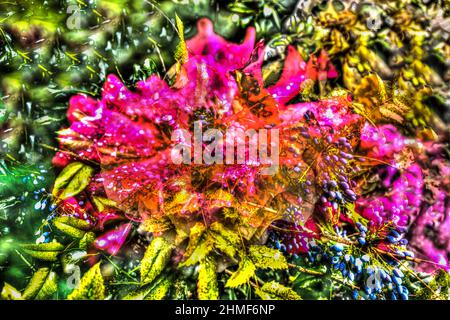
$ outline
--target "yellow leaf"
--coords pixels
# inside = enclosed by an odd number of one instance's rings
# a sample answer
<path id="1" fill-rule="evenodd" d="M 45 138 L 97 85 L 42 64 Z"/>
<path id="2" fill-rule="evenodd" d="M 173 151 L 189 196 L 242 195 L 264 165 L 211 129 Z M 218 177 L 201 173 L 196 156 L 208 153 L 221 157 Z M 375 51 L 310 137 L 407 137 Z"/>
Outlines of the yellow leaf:
<path id="1" fill-rule="evenodd" d="M 261 299 L 266 300 L 301 300 L 301 298 L 296 292 L 289 288 L 284 286 L 277 282 L 273 281 L 265 283 L 261 288 L 255 288 L 255 292 Z"/>
<path id="2" fill-rule="evenodd" d="M 141 285 L 144 285 L 150 283 L 162 272 L 166 265 L 169 261 L 173 248 L 173 246 L 169 243 L 162 237 L 158 237 L 153 239 L 153 240 L 147 249 L 142 260 L 141 265 L 140 271 L 141 277 Z"/>
<path id="3" fill-rule="evenodd" d="M 270 269 L 274 270 L 279 269 L 287 269 L 288 265 L 286 260 L 284 256 L 281 251 L 264 246 L 254 245 L 249 247 L 249 255 L 251 260 L 252 260 L 256 267 L 264 269 Z"/>
<path id="4" fill-rule="evenodd" d="M 166 297 L 171 285 L 171 281 L 167 278 L 163 277 L 163 278 L 158 280 L 155 284 L 150 286 L 146 286 L 130 293 L 123 298 L 125 300 L 161 300 Z"/>
<path id="5" fill-rule="evenodd" d="M 92 176 L 94 172 L 93 168 L 89 166 L 79 162 L 73 162 L 65 167 L 56 179 L 52 194 L 56 198 L 61 199 L 65 199 L 73 196 L 77 194 L 83 190 L 89 183 Z"/>
<path id="6" fill-rule="evenodd" d="M 15 288 L 9 284 L 5 282 L 0 296 L 1 298 L 1 300 L 23 300 L 23 299 L 20 292 Z"/>
<path id="7" fill-rule="evenodd" d="M 83 238 L 87 230 L 91 228 L 90 224 L 84 220 L 73 217 L 67 216 L 60 216 L 53 219 L 53 223 L 55 227 L 64 233 L 75 238 L 79 239 Z"/>
<path id="8" fill-rule="evenodd" d="M 103 278 L 100 269 L 100 262 L 98 262 L 85 273 L 80 281 L 79 286 L 66 298 L 69 300 L 105 300 L 105 288 Z"/>
<path id="9" fill-rule="evenodd" d="M 247 283 L 254 274 L 256 269 L 255 265 L 253 263 L 248 257 L 244 256 L 241 260 L 239 264 L 239 267 L 236 272 L 234 272 L 228 280 L 225 286 L 228 287 L 236 287 L 241 285 Z"/>
<path id="10" fill-rule="evenodd" d="M 214 239 L 214 243 L 215 247 L 226 254 L 232 258 L 234 257 L 241 246 L 241 242 L 239 236 L 236 232 L 225 227 L 219 222 L 214 222 L 210 227 L 212 235 Z"/>
<path id="11" fill-rule="evenodd" d="M 197 284 L 198 298 L 201 300 L 217 300 L 219 297 L 218 285 L 217 280 L 216 266 L 215 261 L 210 258 L 205 258 L 200 264 L 199 268 L 199 272 Z"/>
<path id="12" fill-rule="evenodd" d="M 34 258 L 47 261 L 56 261 L 58 256 L 62 251 L 64 249 L 64 245 L 56 242 L 49 242 L 51 243 L 31 244 L 21 244 L 23 251 Z"/>
<path id="13" fill-rule="evenodd" d="M 40 300 L 50 298 L 57 290 L 57 275 L 48 268 L 39 268 L 33 275 L 29 283 L 25 289 L 22 295 L 23 299 L 33 299 Z"/>
<path id="14" fill-rule="evenodd" d="M 184 27 L 183 23 L 180 18 L 176 14 L 175 16 L 176 24 L 178 32 L 180 39 L 180 41 L 176 48 L 175 53 L 175 60 L 183 64 L 187 62 L 188 60 L 188 53 L 186 43 L 184 37 Z"/>
<path id="15" fill-rule="evenodd" d="M 213 250 L 214 240 L 210 233 L 206 231 L 206 227 L 201 223 L 199 222 L 192 227 L 190 231 L 189 243 L 185 253 L 185 261 L 179 264 L 180 267 L 194 265 L 202 260 Z"/>
<path id="16" fill-rule="evenodd" d="M 101 213 L 103 211 L 108 207 L 114 208 L 118 205 L 112 200 L 107 198 L 94 196 L 93 199 L 93 201 L 97 208 Z"/>

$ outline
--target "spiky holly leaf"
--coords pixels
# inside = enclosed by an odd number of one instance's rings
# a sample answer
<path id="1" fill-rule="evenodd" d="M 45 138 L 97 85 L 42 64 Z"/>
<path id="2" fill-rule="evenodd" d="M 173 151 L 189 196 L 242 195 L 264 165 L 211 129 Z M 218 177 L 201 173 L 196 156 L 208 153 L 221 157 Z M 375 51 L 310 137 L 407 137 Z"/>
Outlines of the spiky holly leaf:
<path id="1" fill-rule="evenodd" d="M 101 300 L 105 299 L 105 289 L 103 277 L 101 273 L 100 266 L 100 262 L 98 262 L 85 273 L 81 279 L 79 286 L 66 298 L 69 300 Z"/>
<path id="2" fill-rule="evenodd" d="M 162 237 L 158 237 L 153 239 L 153 240 L 147 249 L 142 260 L 141 265 L 140 271 L 141 277 L 141 286 L 152 282 L 162 272 L 169 260 L 174 246 L 169 243 Z"/>
<path id="3" fill-rule="evenodd" d="M 255 273 L 256 269 L 256 268 L 253 262 L 246 256 L 243 256 L 239 264 L 239 268 L 234 272 L 228 280 L 225 286 L 228 287 L 237 287 L 248 282 Z"/>
<path id="4" fill-rule="evenodd" d="M 62 232 L 74 238 L 81 239 L 85 236 L 87 230 L 91 228 L 90 224 L 84 220 L 73 217 L 65 216 L 59 216 L 61 217 L 56 217 L 53 221 L 54 226 Z"/>
<path id="5" fill-rule="evenodd" d="M 289 288 L 284 286 L 279 283 L 275 281 L 265 283 L 261 288 L 255 288 L 255 292 L 261 299 L 266 300 L 301 300 L 301 298 L 296 292 Z"/>
<path id="6" fill-rule="evenodd" d="M 57 291 L 57 277 L 56 273 L 52 271 L 48 268 L 41 268 L 35 272 L 27 286 L 23 292 L 22 297 L 25 299 L 32 299 L 41 300 L 49 298 Z"/>
<path id="7" fill-rule="evenodd" d="M 41 260 L 48 261 L 56 261 L 58 256 L 63 250 L 65 246 L 57 242 L 49 242 L 51 243 L 31 244 L 22 244 L 21 246 L 23 251 L 34 258 Z"/>
<path id="8" fill-rule="evenodd" d="M 253 245 L 255 246 L 250 246 L 249 251 L 249 256 L 250 258 L 257 268 L 277 270 L 275 269 L 287 269 L 288 265 L 286 260 L 284 256 L 280 251 L 265 246 Z"/>
<path id="9" fill-rule="evenodd" d="M 201 300 L 217 300 L 219 297 L 216 268 L 216 264 L 214 260 L 210 258 L 206 258 L 200 263 L 199 270 L 197 285 L 198 297 Z"/>
<path id="10" fill-rule="evenodd" d="M 61 199 L 65 199 L 73 196 L 77 194 L 83 190 L 89 183 L 92 176 L 94 172 L 93 168 L 83 163 L 79 162 L 73 162 L 66 166 L 59 175 L 56 179 L 55 182 L 52 194 L 55 198 Z"/>
<path id="11" fill-rule="evenodd" d="M 21 293 L 14 287 L 11 285 L 5 282 L 0 296 L 1 300 L 23 300 Z"/>

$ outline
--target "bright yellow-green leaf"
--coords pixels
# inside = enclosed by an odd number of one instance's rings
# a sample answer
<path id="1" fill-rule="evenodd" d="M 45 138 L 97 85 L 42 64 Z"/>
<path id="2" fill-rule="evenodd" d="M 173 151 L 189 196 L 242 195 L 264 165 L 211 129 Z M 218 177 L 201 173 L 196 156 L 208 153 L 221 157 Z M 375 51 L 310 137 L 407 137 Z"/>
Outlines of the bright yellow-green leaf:
<path id="1" fill-rule="evenodd" d="M 105 208 L 110 207 L 114 208 L 118 205 L 114 201 L 108 198 L 94 196 L 93 199 L 93 201 L 99 211 L 101 212 L 105 210 Z"/>
<path id="2" fill-rule="evenodd" d="M 79 247 L 82 249 L 87 250 L 94 241 L 95 239 L 95 233 L 91 232 L 87 232 L 80 240 L 79 243 Z"/>
<path id="3" fill-rule="evenodd" d="M 69 300 L 101 300 L 105 299 L 105 288 L 103 278 L 100 269 L 100 262 L 89 269 L 83 276 L 80 281 L 79 286 L 66 298 Z"/>
<path id="4" fill-rule="evenodd" d="M 186 44 L 184 36 L 184 27 L 183 23 L 180 18 L 176 14 L 175 16 L 176 24 L 178 32 L 180 39 L 180 41 L 177 46 L 175 52 L 175 60 L 183 64 L 187 62 L 188 60 L 188 53 Z"/>
<path id="5" fill-rule="evenodd" d="M 22 295 L 23 299 L 32 299 L 41 300 L 46 299 L 52 296 L 57 290 L 57 275 L 48 268 L 39 268 L 33 275 L 30 281 L 24 291 Z"/>
<path id="6" fill-rule="evenodd" d="M 236 232 L 229 229 L 225 227 L 219 222 L 214 222 L 210 227 L 211 232 L 215 242 L 215 247 L 229 256 L 233 258 L 236 254 L 241 246 L 241 241 L 238 234 Z"/>
<path id="7" fill-rule="evenodd" d="M 178 266 L 188 266 L 196 264 L 205 259 L 208 254 L 212 251 L 214 243 L 214 239 L 209 232 L 207 232 L 206 228 L 203 223 L 199 222 L 192 227 L 190 231 L 189 242 L 188 246 L 185 253 L 186 260 Z"/>
<path id="8" fill-rule="evenodd" d="M 249 256 L 257 268 L 268 269 L 273 269 L 271 270 L 280 269 L 287 269 L 288 265 L 283 253 L 275 249 L 270 248 L 263 246 L 253 245 L 255 246 L 250 246 L 249 251 Z"/>
<path id="9" fill-rule="evenodd" d="M 20 292 L 15 288 L 11 285 L 5 282 L 0 296 L 1 298 L 1 300 L 23 300 L 23 299 Z"/>
<path id="10" fill-rule="evenodd" d="M 174 246 L 169 243 L 162 237 L 155 237 L 147 249 L 141 263 L 140 273 L 141 275 L 141 285 L 144 285 L 150 283 L 162 272 L 169 260 Z"/>
<path id="11" fill-rule="evenodd" d="M 217 300 L 219 297 L 218 285 L 217 280 L 216 266 L 215 261 L 210 258 L 206 258 L 200 263 L 199 270 L 197 285 L 198 297 L 201 300 Z"/>
<path id="12" fill-rule="evenodd" d="M 156 282 L 156 284 L 150 286 L 146 286 L 128 294 L 128 295 L 123 298 L 125 300 L 161 300 L 165 298 L 169 290 L 171 285 L 171 281 L 167 278 L 164 277 Z"/>
<path id="13" fill-rule="evenodd" d="M 228 280 L 226 284 L 226 287 L 237 287 L 248 282 L 255 273 L 256 268 L 252 261 L 247 257 L 243 256 L 239 264 L 239 267 L 236 272 L 234 272 Z"/>
<path id="14" fill-rule="evenodd" d="M 296 292 L 289 288 L 284 286 L 277 282 L 273 281 L 265 283 L 261 288 L 255 288 L 255 292 L 261 299 L 266 300 L 301 300 L 301 298 Z"/>
<path id="15" fill-rule="evenodd" d="M 47 261 L 56 261 L 58 256 L 62 251 L 65 246 L 57 242 L 49 242 L 51 243 L 31 244 L 22 244 L 21 246 L 23 251 L 34 258 Z"/>
<path id="16" fill-rule="evenodd" d="M 92 176 L 94 172 L 93 168 L 83 163 L 77 162 L 73 162 L 65 167 L 56 179 L 52 195 L 57 198 L 61 199 L 65 199 L 73 196 L 77 194 L 83 190 L 89 183 Z"/>
<path id="17" fill-rule="evenodd" d="M 86 233 L 91 227 L 89 223 L 83 220 L 74 217 L 64 216 L 60 216 L 53 219 L 53 223 L 55 227 L 64 233 L 72 237 L 79 239 L 83 238 Z"/>

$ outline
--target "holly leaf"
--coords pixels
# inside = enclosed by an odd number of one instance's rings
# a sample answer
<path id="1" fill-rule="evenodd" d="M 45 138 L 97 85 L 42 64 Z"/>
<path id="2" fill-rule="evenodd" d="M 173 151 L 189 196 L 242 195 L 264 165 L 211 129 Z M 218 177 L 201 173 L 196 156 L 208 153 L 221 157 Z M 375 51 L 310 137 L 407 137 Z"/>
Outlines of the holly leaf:
<path id="1" fill-rule="evenodd" d="M 244 256 L 241 260 L 238 268 L 231 276 L 228 280 L 225 286 L 227 287 L 231 287 L 232 288 L 237 287 L 248 282 L 253 275 L 255 274 L 256 268 L 253 262 L 246 256 Z"/>
<path id="2" fill-rule="evenodd" d="M 254 245 L 249 247 L 249 254 L 250 258 L 257 268 L 277 270 L 278 269 L 287 269 L 288 265 L 286 259 L 283 254 L 279 251 L 275 249 L 269 248 L 265 246 Z"/>
<path id="3" fill-rule="evenodd" d="M 162 237 L 155 237 L 147 249 L 142 260 L 141 265 L 140 271 L 141 277 L 141 286 L 152 282 L 162 272 L 166 265 L 169 261 L 174 246 L 169 243 Z"/>
<path id="4" fill-rule="evenodd" d="M 201 300 L 217 300 L 219 297 L 216 268 L 216 262 L 210 258 L 206 258 L 200 263 L 199 267 L 197 284 L 198 298 Z"/>
<path id="5" fill-rule="evenodd" d="M 81 239 L 85 236 L 86 232 L 91 228 L 90 224 L 84 220 L 73 217 L 67 216 L 59 216 L 61 217 L 56 217 L 53 221 L 54 226 L 62 232 L 74 238 Z"/>
<path id="6" fill-rule="evenodd" d="M 63 251 L 65 247 L 61 244 L 57 242 L 49 242 L 51 243 L 31 244 L 22 244 L 21 246 L 23 251 L 34 258 L 46 261 L 56 261 L 59 254 Z"/>
<path id="7" fill-rule="evenodd" d="M 0 296 L 1 300 L 23 300 L 21 293 L 14 287 L 11 285 L 5 282 L 1 293 Z"/>
<path id="8" fill-rule="evenodd" d="M 35 272 L 27 286 L 23 292 L 22 297 L 25 299 L 32 299 L 41 300 L 46 299 L 52 296 L 58 289 L 57 284 L 57 277 L 56 273 L 52 271 L 48 268 L 41 268 Z"/>
<path id="9" fill-rule="evenodd" d="M 103 278 L 100 269 L 100 262 L 98 262 L 85 273 L 81 279 L 79 286 L 66 298 L 69 300 L 101 300 L 105 299 L 105 288 Z"/>
<path id="10" fill-rule="evenodd" d="M 275 281 L 265 283 L 261 288 L 255 288 L 255 292 L 261 299 L 266 300 L 301 300 L 301 298 L 296 292 L 289 288 L 284 286 L 279 283 Z"/>
<path id="11" fill-rule="evenodd" d="M 52 193 L 55 198 L 62 200 L 73 196 L 81 192 L 89 183 L 92 176 L 94 172 L 93 168 L 83 163 L 79 162 L 72 162 L 64 168 L 56 179 Z"/>

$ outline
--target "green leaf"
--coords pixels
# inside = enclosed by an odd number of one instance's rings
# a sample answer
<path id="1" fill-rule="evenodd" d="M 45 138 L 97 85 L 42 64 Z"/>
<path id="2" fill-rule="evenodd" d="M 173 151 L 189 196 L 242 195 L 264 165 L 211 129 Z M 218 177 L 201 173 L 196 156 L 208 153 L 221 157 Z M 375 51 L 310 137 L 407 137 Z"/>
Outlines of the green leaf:
<path id="1" fill-rule="evenodd" d="M 79 286 L 66 298 L 69 300 L 101 300 L 105 299 L 105 288 L 103 278 L 100 269 L 100 262 L 98 262 L 85 273 L 80 281 Z"/>
<path id="2" fill-rule="evenodd" d="M 147 249 L 142 260 L 141 265 L 140 271 L 141 277 L 141 285 L 144 285 L 150 283 L 162 272 L 166 265 L 169 261 L 174 246 L 169 243 L 162 237 L 155 237 Z"/>
<path id="3" fill-rule="evenodd" d="M 52 194 L 55 198 L 61 199 L 65 199 L 73 196 L 77 194 L 83 190 L 89 183 L 92 176 L 94 172 L 93 168 L 83 163 L 79 162 L 73 162 L 66 166 L 59 175 L 56 179 L 55 182 Z"/>
<path id="4" fill-rule="evenodd" d="M 150 286 L 146 286 L 130 293 L 123 298 L 125 300 L 161 300 L 165 298 L 171 286 L 171 281 L 165 277 L 160 278 L 155 284 Z"/>
<path id="5" fill-rule="evenodd" d="M 261 288 L 255 288 L 255 292 L 261 299 L 266 300 L 301 300 L 301 298 L 296 292 L 289 288 L 284 286 L 279 283 L 275 281 L 265 283 Z"/>
<path id="6" fill-rule="evenodd" d="M 236 272 L 234 272 L 228 280 L 225 286 L 228 287 L 237 287 L 248 282 L 253 275 L 255 274 L 256 268 L 252 261 L 247 257 L 245 255 L 241 260 L 239 264 L 239 267 Z"/>
<path id="7" fill-rule="evenodd" d="M 217 300 L 219 297 L 218 285 L 217 280 L 216 266 L 215 261 L 210 258 L 206 258 L 200 263 L 199 270 L 197 285 L 198 297 L 201 300 Z"/>
<path id="8" fill-rule="evenodd" d="M 51 243 L 31 244 L 22 244 L 21 246 L 23 251 L 34 258 L 46 261 L 56 261 L 59 254 L 63 251 L 65 247 L 61 244 L 57 242 L 49 242 Z"/>
<path id="9" fill-rule="evenodd" d="M 236 232 L 229 229 L 225 227 L 219 222 L 214 222 L 210 227 L 212 235 L 214 239 L 215 243 L 215 247 L 229 256 L 233 258 L 236 254 L 241 245 L 241 240 L 239 236 Z"/>
<path id="10" fill-rule="evenodd" d="M 176 24 L 178 32 L 180 39 L 180 41 L 177 46 L 174 54 L 175 60 L 183 64 L 187 62 L 188 60 L 188 53 L 186 44 L 184 36 L 184 27 L 183 23 L 180 18 L 176 14 L 175 16 Z"/>
<path id="11" fill-rule="evenodd" d="M 74 217 L 66 216 L 59 216 L 61 217 L 56 217 L 53 221 L 54 226 L 61 231 L 66 234 L 74 238 L 82 239 L 86 233 L 91 227 L 89 223 L 83 220 Z"/>
<path id="12" fill-rule="evenodd" d="M 250 246 L 249 250 L 249 254 L 250 258 L 253 262 L 257 268 L 277 270 L 275 269 L 287 269 L 288 265 L 283 253 L 275 249 L 269 248 L 265 246 L 253 245 L 255 246 Z"/>
<path id="13" fill-rule="evenodd" d="M 46 299 L 52 296 L 57 290 L 57 275 L 48 268 L 39 268 L 33 275 L 29 283 L 25 289 L 22 295 L 23 299 L 32 299 L 41 300 Z"/>
<path id="14" fill-rule="evenodd" d="M 1 300 L 23 300 L 23 299 L 20 292 L 14 287 L 11 285 L 5 282 L 0 296 Z"/>

